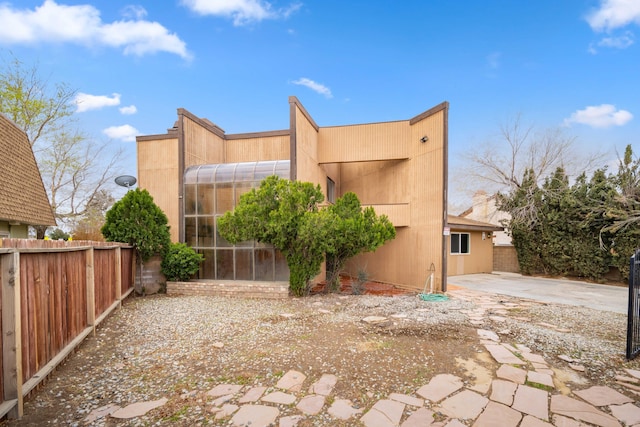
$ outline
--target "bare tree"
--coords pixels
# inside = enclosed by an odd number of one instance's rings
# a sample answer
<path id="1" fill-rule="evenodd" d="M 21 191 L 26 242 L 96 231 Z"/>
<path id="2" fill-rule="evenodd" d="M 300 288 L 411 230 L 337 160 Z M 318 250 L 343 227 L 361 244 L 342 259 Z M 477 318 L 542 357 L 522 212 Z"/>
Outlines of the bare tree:
<path id="1" fill-rule="evenodd" d="M 56 84 L 53 88 L 41 77 L 37 66 L 28 67 L 13 56 L 11 62 L 5 62 L 4 69 L 0 70 L 0 111 L 16 123 L 27 135 L 32 146 L 54 214 L 60 225 L 71 224 L 75 218 L 83 215 L 98 193 L 107 189 L 116 173 L 116 166 L 122 154 L 121 150 L 111 151 L 107 143 L 99 143 L 89 138 L 79 130 L 77 122 L 72 116 L 75 109 L 74 99 L 77 92 L 65 84 Z M 37 238 L 44 238 L 46 227 L 36 227 Z"/>
<path id="2" fill-rule="evenodd" d="M 576 138 L 568 134 L 561 127 L 540 130 L 523 123 L 522 117 L 519 113 L 514 119 L 500 126 L 499 137 L 463 155 L 463 159 L 467 163 L 464 188 L 472 191 L 483 189 L 489 192 L 503 192 L 508 193 L 520 187 L 526 171 L 531 171 L 539 185 L 559 167 L 563 168 L 569 177 L 574 178 L 585 172 L 590 172 L 601 165 L 604 157 L 599 153 L 580 153 L 574 146 Z M 469 181 L 476 185 L 469 185 Z"/>

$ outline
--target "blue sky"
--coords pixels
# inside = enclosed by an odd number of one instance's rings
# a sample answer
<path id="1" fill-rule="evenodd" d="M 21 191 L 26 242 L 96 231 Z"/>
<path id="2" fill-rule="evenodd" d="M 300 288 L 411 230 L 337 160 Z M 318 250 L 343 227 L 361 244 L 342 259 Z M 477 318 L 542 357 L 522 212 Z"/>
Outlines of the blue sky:
<path id="1" fill-rule="evenodd" d="M 443 0 L 369 1 L 159 0 L 124 1 L 67 0 L 17 0 L 0 2 L 0 49 L 5 59 L 9 52 L 28 65 L 38 63 L 39 70 L 53 82 L 64 81 L 80 93 L 77 116 L 83 128 L 94 137 L 126 150 L 123 172 L 135 175 L 135 135 L 162 133 L 175 122 L 177 108 L 182 107 L 221 126 L 228 134 L 288 128 L 288 95 L 296 95 L 320 126 L 408 119 L 445 100 L 450 102 L 449 130 L 450 168 L 455 175 L 462 169 L 459 157 L 496 136 L 499 126 L 518 114 L 535 127 L 563 127 L 576 138 L 576 149 L 606 151 L 613 160 L 630 143 L 640 155 L 640 50 L 637 41 L 640 30 L 640 0 L 451 1 Z"/>

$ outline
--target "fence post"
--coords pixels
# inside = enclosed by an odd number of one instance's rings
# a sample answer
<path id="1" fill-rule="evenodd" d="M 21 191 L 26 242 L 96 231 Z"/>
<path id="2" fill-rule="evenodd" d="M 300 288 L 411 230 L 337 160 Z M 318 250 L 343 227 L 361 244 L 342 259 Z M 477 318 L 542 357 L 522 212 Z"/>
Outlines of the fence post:
<path id="1" fill-rule="evenodd" d="M 119 307 L 121 307 L 122 303 L 122 258 L 121 260 L 122 254 L 121 247 L 117 246 L 115 249 L 115 262 L 116 280 L 114 286 L 116 287 L 115 294 L 116 300 L 120 302 Z"/>
<path id="2" fill-rule="evenodd" d="M 21 308 L 20 285 L 20 253 L 16 251 L 0 256 L 2 282 L 2 313 L 3 365 L 4 401 L 17 400 L 17 404 L 7 413 L 10 418 L 21 418 L 23 414 L 23 400 L 22 387 L 23 381 L 22 358 Z"/>
<path id="3" fill-rule="evenodd" d="M 93 327 L 93 332 L 95 336 L 95 289 L 94 266 L 94 250 L 92 246 L 85 251 L 86 257 L 86 285 L 87 307 L 87 325 Z"/>

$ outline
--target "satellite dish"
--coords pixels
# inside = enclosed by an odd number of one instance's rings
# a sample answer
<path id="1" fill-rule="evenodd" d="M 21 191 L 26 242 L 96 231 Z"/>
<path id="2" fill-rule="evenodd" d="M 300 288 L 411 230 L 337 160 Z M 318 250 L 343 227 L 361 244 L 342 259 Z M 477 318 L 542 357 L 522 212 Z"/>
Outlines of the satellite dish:
<path id="1" fill-rule="evenodd" d="M 129 188 L 134 185 L 137 181 L 135 177 L 133 176 L 127 175 L 123 175 L 115 178 L 115 181 L 117 185 Z"/>

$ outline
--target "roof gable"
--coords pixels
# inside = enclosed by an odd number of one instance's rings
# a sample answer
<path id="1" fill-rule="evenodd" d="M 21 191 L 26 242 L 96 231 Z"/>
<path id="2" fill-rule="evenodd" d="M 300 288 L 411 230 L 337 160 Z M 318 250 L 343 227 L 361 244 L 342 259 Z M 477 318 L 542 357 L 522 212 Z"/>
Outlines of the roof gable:
<path id="1" fill-rule="evenodd" d="M 0 219 L 13 222 L 32 225 L 55 225 L 56 223 L 31 146 L 26 134 L 4 115 L 0 113 Z"/>

